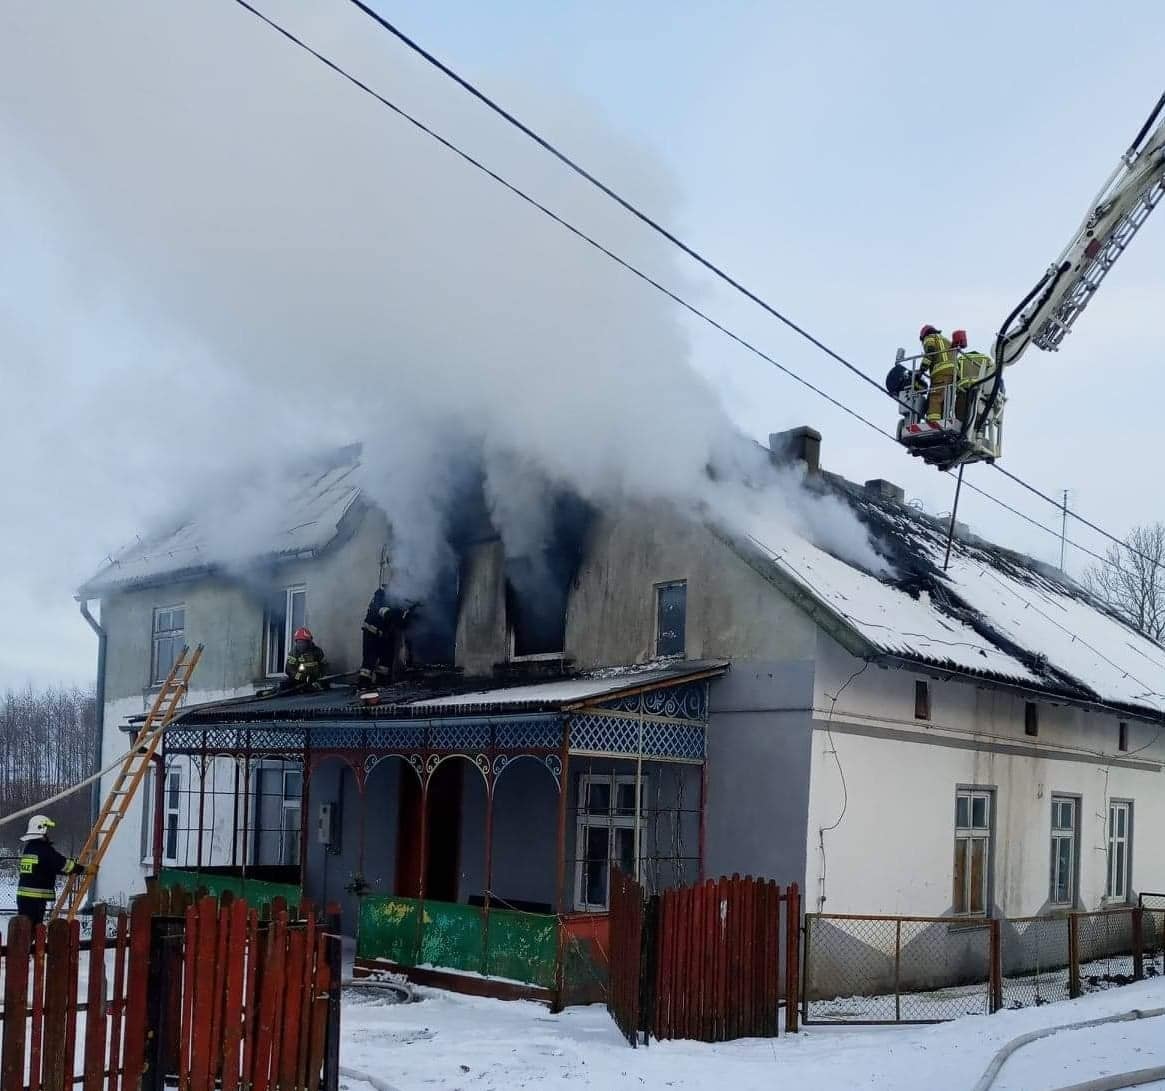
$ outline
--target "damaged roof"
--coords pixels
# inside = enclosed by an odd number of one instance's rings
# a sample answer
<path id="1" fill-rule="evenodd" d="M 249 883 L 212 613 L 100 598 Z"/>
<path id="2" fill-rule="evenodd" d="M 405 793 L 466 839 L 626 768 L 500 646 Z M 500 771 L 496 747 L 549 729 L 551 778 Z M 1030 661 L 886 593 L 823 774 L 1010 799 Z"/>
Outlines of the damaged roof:
<path id="1" fill-rule="evenodd" d="M 316 555 L 338 539 L 347 516 L 361 496 L 354 479 L 359 465 L 360 446 L 355 445 L 338 450 L 308 467 L 289 473 L 277 508 L 276 524 L 263 532 L 263 544 L 252 557 L 242 558 L 248 562 L 277 561 Z M 200 513 L 157 535 L 139 540 L 117 553 L 76 592 L 80 598 L 93 597 L 112 591 L 196 576 L 214 569 L 210 537 L 216 515 Z"/>
<path id="2" fill-rule="evenodd" d="M 978 676 L 1025 688 L 1039 688 L 1078 702 L 1111 706 L 1157 720 L 1165 709 L 1165 649 L 1134 629 L 1072 579 L 1050 566 L 963 532 L 954 538 L 949 568 L 943 571 L 948 525 L 898 501 L 831 475 L 821 475 L 816 487 L 846 503 L 868 530 L 872 544 L 887 563 L 887 570 L 876 574 L 807 541 L 781 520 L 754 516 L 744 547 L 754 565 L 763 568 L 807 608 L 824 607 L 828 628 L 854 653 L 877 659 L 909 661 L 923 666 Z"/>
<path id="3" fill-rule="evenodd" d="M 385 719 L 427 719 L 440 717 L 564 711 L 628 693 L 677 685 L 725 673 L 730 668 L 727 660 L 665 660 L 634 667 L 611 667 L 554 679 L 539 678 L 523 684 L 503 680 L 492 686 L 481 678 L 466 679 L 456 672 L 410 678 L 379 690 L 379 703 L 367 705 L 358 698 L 363 691 L 341 684 L 323 692 L 245 697 L 190 706 L 177 719 L 184 724 L 273 721 L 328 720 L 362 718 Z"/>

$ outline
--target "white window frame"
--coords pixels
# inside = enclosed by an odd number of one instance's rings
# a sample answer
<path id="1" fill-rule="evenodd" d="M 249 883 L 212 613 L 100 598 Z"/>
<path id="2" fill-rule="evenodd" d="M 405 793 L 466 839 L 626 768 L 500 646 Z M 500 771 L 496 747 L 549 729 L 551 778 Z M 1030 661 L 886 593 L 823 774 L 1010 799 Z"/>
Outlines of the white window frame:
<path id="1" fill-rule="evenodd" d="M 953 910 L 957 916 L 978 917 L 988 916 L 990 907 L 992 859 L 992 838 L 994 815 L 992 790 L 972 787 L 956 788 L 955 825 L 955 853 L 965 853 L 963 869 L 964 880 L 963 903 L 965 908 L 959 909 L 957 900 L 953 898 Z M 983 909 L 973 909 L 974 900 L 971 889 L 972 875 L 971 863 L 973 843 L 982 840 L 984 849 L 980 899 Z M 975 822 L 974 811 L 976 802 L 984 802 L 985 822 L 980 825 Z M 960 826 L 958 815 L 960 800 L 967 800 L 967 823 Z"/>
<path id="2" fill-rule="evenodd" d="M 182 602 L 171 605 L 158 606 L 153 609 L 151 625 L 150 666 L 150 686 L 160 686 L 168 676 L 185 640 L 186 605 Z M 160 669 L 159 649 L 163 640 L 172 641 L 176 638 L 181 641 L 176 650 L 171 646 L 174 656 L 164 671 Z M 160 616 L 180 609 L 183 613 L 183 628 L 169 628 L 162 630 L 158 628 Z"/>
<path id="3" fill-rule="evenodd" d="M 163 865 L 177 865 L 179 844 L 181 832 L 181 817 L 183 790 L 182 785 L 182 770 L 178 768 L 166 769 L 164 800 L 164 814 L 162 843 Z M 170 854 L 169 849 L 171 828 L 174 834 L 174 851 Z M 172 802 L 172 795 L 176 795 L 176 802 Z"/>
<path id="4" fill-rule="evenodd" d="M 282 769 L 281 786 L 280 841 L 279 857 L 281 866 L 299 866 L 301 857 L 303 833 L 302 822 L 302 806 L 303 770 L 298 767 L 286 767 Z M 290 775 L 299 776 L 299 791 L 293 795 L 288 794 L 288 779 Z M 298 817 L 298 823 L 293 827 L 289 822 L 289 813 L 295 813 Z M 293 851 L 293 859 L 287 859 L 289 846 Z"/>
<path id="5" fill-rule="evenodd" d="M 303 625 L 307 622 L 306 584 L 295 584 L 283 588 L 283 629 L 282 654 L 277 654 L 278 649 L 271 639 L 272 618 L 267 614 L 264 618 L 264 662 L 266 676 L 271 677 L 283 675 L 285 671 L 286 657 L 291 646 L 293 633 L 296 627 L 293 623 L 294 613 L 294 596 L 303 595 Z"/>
<path id="6" fill-rule="evenodd" d="M 1106 868 L 1105 901 L 1128 903 L 1131 886 L 1131 850 L 1132 840 L 1133 802 L 1128 800 L 1109 800 L 1108 807 L 1106 841 Z M 1121 874 L 1122 882 L 1118 887 L 1114 862 L 1118 857 L 1122 863 Z M 1123 834 L 1117 832 L 1117 815 L 1124 815 Z"/>
<path id="7" fill-rule="evenodd" d="M 1051 798 L 1051 844 L 1049 902 L 1053 905 L 1070 907 L 1076 905 L 1076 874 L 1078 851 L 1080 802 L 1078 797 L 1054 794 Z M 1066 840 L 1069 845 L 1067 868 L 1066 898 L 1057 897 L 1061 882 L 1060 866 L 1061 862 L 1060 844 Z M 1070 819 L 1067 825 L 1063 823 L 1064 807 L 1068 808 Z"/>
<path id="8" fill-rule="evenodd" d="M 149 867 L 154 867 L 153 821 L 156 797 L 157 766 L 151 763 L 142 782 L 143 798 L 140 843 L 141 865 Z"/>
<path id="9" fill-rule="evenodd" d="M 578 787 L 575 852 L 575 910 L 582 912 L 601 912 L 609 909 L 611 863 L 618 857 L 615 850 L 615 831 L 621 829 L 636 830 L 637 818 L 635 814 L 617 814 L 618 787 L 636 785 L 636 774 L 583 774 L 579 776 Z M 606 864 L 607 868 L 607 901 L 601 904 L 588 902 L 586 898 L 586 852 L 588 841 L 587 832 L 589 828 L 606 828 L 608 832 Z M 637 878 L 642 881 L 644 869 L 644 854 L 641 842 L 645 834 L 644 811 L 647 794 L 648 776 L 639 778 L 639 812 L 638 821 L 640 848 L 636 862 Z M 605 815 L 590 812 L 587 808 L 590 785 L 603 783 L 610 784 L 609 809 Z"/>

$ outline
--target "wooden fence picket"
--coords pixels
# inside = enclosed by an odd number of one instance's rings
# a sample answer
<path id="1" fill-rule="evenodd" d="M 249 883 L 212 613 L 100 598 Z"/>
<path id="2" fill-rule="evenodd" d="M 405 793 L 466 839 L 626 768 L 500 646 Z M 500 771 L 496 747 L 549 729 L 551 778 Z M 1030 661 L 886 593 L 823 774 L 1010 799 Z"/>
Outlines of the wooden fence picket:
<path id="1" fill-rule="evenodd" d="M 92 914 L 91 942 L 88 954 L 88 980 L 84 1046 L 83 1091 L 101 1091 L 105 1083 L 104 1074 L 105 1069 L 107 1024 L 105 951 L 106 947 L 106 910 L 99 905 Z"/>
<path id="2" fill-rule="evenodd" d="M 23 1091 L 25 1084 L 25 1051 L 28 1009 L 28 978 L 33 938 L 31 922 L 27 918 L 18 916 L 10 919 L 7 931 L 7 955 L 4 965 L 4 1019 L 2 1054 L 0 1062 L 0 1091 Z"/>

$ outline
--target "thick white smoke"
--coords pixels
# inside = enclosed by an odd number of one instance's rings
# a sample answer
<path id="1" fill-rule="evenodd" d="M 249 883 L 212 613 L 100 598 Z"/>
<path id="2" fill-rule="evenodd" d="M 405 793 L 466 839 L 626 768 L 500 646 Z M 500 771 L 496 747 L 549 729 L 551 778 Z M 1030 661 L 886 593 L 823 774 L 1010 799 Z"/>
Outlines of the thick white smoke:
<path id="1" fill-rule="evenodd" d="M 315 448 L 355 440 L 365 443 L 360 483 L 394 520 L 394 573 L 414 591 L 446 564 L 442 512 L 465 450 L 482 450 L 491 511 L 510 549 L 537 552 L 549 490 L 561 483 L 592 500 L 644 496 L 707 504 L 705 466 L 738 442 L 713 390 L 691 369 L 687 339 L 672 304 L 231 5 L 156 5 L 114 0 L 99 6 L 9 5 L 0 15 L 0 136 L 8 162 L 0 218 L 5 254 L 41 254 L 42 270 L 6 269 L 0 324 L 6 366 L 39 374 L 40 409 L 54 406 L 68 442 L 60 446 L 16 413 L 8 424 L 33 473 L 50 460 L 62 468 L 51 521 L 68 548 L 51 557 L 74 580 L 128 533 L 171 514 L 177 496 L 219 504 L 213 543 L 226 561 L 258 547 L 280 510 L 277 468 Z M 268 9 L 401 104 L 653 275 L 688 292 L 671 250 L 619 210 L 343 9 L 312 19 L 301 6 L 271 2 Z M 650 151 L 612 130 L 586 103 L 503 88 L 505 100 L 666 222 L 675 219 L 675 190 Z M 825 519 L 841 549 L 870 551 L 859 525 L 839 509 Z M 219 475 L 245 465 L 246 501 L 240 504 Z M 194 498 L 184 497 L 191 480 L 217 483 Z"/>

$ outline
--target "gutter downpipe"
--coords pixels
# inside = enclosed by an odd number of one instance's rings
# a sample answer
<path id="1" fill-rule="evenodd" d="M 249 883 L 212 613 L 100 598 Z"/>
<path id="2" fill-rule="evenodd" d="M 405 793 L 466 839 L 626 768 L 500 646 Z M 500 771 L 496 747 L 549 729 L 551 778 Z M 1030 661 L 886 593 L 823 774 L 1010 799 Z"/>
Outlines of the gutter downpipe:
<path id="1" fill-rule="evenodd" d="M 95 714 L 96 750 L 93 772 L 102 769 L 103 749 L 106 662 L 108 635 L 89 609 L 89 600 L 78 597 L 80 612 L 97 637 L 98 641 L 95 694 Z M 102 796 L 101 791 L 101 780 L 94 782 L 91 794 L 91 826 L 95 826 L 100 812 Z"/>

